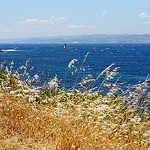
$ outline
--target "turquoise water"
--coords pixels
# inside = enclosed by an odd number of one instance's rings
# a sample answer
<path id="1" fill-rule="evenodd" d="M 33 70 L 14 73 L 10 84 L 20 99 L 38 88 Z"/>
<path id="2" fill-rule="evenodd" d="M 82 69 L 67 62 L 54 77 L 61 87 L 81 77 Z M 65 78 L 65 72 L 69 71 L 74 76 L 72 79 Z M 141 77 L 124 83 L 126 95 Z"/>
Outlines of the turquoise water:
<path id="1" fill-rule="evenodd" d="M 67 47 L 65 49 L 63 44 L 0 44 L 0 48 L 5 52 L 0 54 L 0 62 L 6 60 L 8 65 L 13 59 L 14 63 L 14 70 L 23 65 L 30 57 L 29 66 L 30 67 L 34 66 L 34 70 L 31 71 L 31 75 L 38 73 L 37 74 L 41 75 L 43 71 L 45 71 L 44 75 L 43 80 L 47 80 L 49 71 L 49 78 L 53 78 L 57 73 L 58 78 L 62 80 L 62 84 L 69 63 L 72 59 L 76 59 L 79 61 L 74 65 L 77 67 L 78 71 L 86 54 L 89 52 L 89 54 L 84 64 L 80 75 L 79 80 L 84 76 L 88 74 L 92 74 L 93 78 L 96 77 L 102 71 L 111 64 L 115 62 L 115 67 L 120 67 L 118 76 L 121 77 L 119 82 L 126 82 L 130 84 L 135 84 L 139 81 L 144 81 L 147 75 L 150 74 L 150 44 L 67 44 Z M 68 73 L 66 81 L 66 89 L 74 85 L 77 75 L 74 68 L 68 70 Z M 73 76 L 71 72 L 75 72 Z"/>

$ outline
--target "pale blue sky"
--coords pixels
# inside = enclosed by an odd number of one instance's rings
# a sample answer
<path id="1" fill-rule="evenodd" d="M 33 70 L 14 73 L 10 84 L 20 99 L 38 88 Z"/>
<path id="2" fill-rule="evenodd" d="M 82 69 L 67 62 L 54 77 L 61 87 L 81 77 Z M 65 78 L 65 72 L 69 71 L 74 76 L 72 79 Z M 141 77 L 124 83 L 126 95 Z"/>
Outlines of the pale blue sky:
<path id="1" fill-rule="evenodd" d="M 12 38 L 35 37 L 45 37 L 65 35 L 95 34 L 150 34 L 150 0 L 1 0 L 0 5 L 0 38 Z"/>

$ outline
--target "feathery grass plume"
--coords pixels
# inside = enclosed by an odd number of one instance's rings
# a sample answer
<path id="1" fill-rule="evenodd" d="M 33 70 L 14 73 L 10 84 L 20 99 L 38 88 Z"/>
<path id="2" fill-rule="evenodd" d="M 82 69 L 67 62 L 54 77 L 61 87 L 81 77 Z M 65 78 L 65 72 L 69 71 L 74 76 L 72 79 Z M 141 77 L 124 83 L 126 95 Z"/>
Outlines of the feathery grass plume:
<path id="1" fill-rule="evenodd" d="M 69 62 L 65 76 L 63 86 L 63 90 L 65 86 L 65 83 L 68 71 L 69 68 L 76 67 L 74 66 L 75 62 L 79 61 L 77 59 L 73 59 Z"/>
<path id="2" fill-rule="evenodd" d="M 22 73 L 20 73 L 20 76 L 21 78 L 20 79 L 24 81 L 27 79 L 27 82 L 29 82 L 30 83 L 30 81 L 29 81 L 29 73 L 31 70 L 33 70 L 33 67 L 30 68 L 28 71 L 28 63 L 30 59 L 27 60 L 25 65 L 18 68 L 18 72 L 20 70 L 24 71 Z M 28 78 L 28 79 L 27 79 Z"/>
<path id="3" fill-rule="evenodd" d="M 150 104 L 150 88 L 149 84 L 150 78 L 148 78 L 148 75 L 144 82 L 139 83 L 135 85 L 129 85 L 125 88 L 127 89 L 123 91 L 122 94 L 118 95 L 117 95 L 120 100 L 122 100 L 122 102 L 126 104 L 128 107 L 137 109 L 142 115 L 146 115 L 147 117 L 147 114 L 150 115 L 149 113 L 150 107 L 149 108 Z"/>
<path id="4" fill-rule="evenodd" d="M 3 62 L 1 62 L 0 66 L 0 70 L 1 72 L 3 68 L 5 63 L 7 62 L 5 61 Z"/>
<path id="5" fill-rule="evenodd" d="M 57 91 L 58 86 L 58 82 L 57 73 L 54 78 L 48 81 L 48 83 L 46 85 L 46 89 L 49 89 L 47 90 L 52 89 L 56 89 Z"/>
<path id="6" fill-rule="evenodd" d="M 10 68 L 10 73 L 11 75 L 12 71 L 14 63 L 15 62 L 11 61 Z"/>
<path id="7" fill-rule="evenodd" d="M 74 67 L 75 62 L 79 61 L 77 59 L 73 59 L 73 61 L 72 59 L 68 65 L 69 69 L 70 68 Z"/>
<path id="8" fill-rule="evenodd" d="M 114 77 L 114 76 L 118 74 L 117 69 L 120 67 L 117 67 L 111 71 L 110 70 L 109 72 L 110 68 L 107 70 L 106 71 L 106 75 L 98 89 L 99 93 L 102 86 L 103 86 L 105 82 L 112 80 Z M 105 86 L 111 86 L 109 84 L 109 83 L 106 83 Z M 109 85 L 107 85 L 107 84 L 108 84 Z"/>
<path id="9" fill-rule="evenodd" d="M 91 83 L 96 80 L 91 76 L 93 75 L 89 74 L 87 75 L 85 75 L 85 76 L 81 78 L 81 82 L 78 83 L 79 87 L 80 86 L 79 90 L 82 91 L 83 89 L 85 93 L 86 91 L 88 92 L 90 91 L 94 91 L 93 90 L 97 88 L 97 87 L 94 88 L 89 90 L 89 91 L 88 91 L 87 90 L 87 86 L 89 85 L 86 85 Z"/>
<path id="10" fill-rule="evenodd" d="M 109 70 L 110 70 L 110 68 L 115 64 L 113 63 L 110 65 L 105 69 L 96 77 L 95 81 L 94 81 L 85 89 L 88 89 L 93 88 L 97 80 L 105 73 Z M 101 83 L 101 85 L 102 85 L 102 84 Z M 101 86 L 100 85 L 100 87 L 101 87 Z M 98 89 L 98 91 L 99 91 L 99 90 Z"/>
<path id="11" fill-rule="evenodd" d="M 84 59 L 79 70 L 75 83 L 75 85 L 73 87 L 73 92 L 75 88 L 78 81 L 79 75 L 82 69 L 82 67 L 84 63 L 87 58 L 87 57 L 89 54 L 89 52 L 86 53 L 88 54 L 86 54 Z"/>
<path id="12" fill-rule="evenodd" d="M 109 90 L 106 95 L 107 96 L 111 97 L 109 96 L 111 96 L 115 97 L 115 93 L 120 92 L 118 91 L 122 91 L 122 89 L 120 87 L 121 83 L 119 84 L 118 82 L 120 78 L 120 76 L 116 81 L 116 82 L 112 84 L 110 83 L 107 83 L 103 86 L 106 87 L 104 86 L 108 87 L 108 84 L 110 84 L 109 89 Z"/>

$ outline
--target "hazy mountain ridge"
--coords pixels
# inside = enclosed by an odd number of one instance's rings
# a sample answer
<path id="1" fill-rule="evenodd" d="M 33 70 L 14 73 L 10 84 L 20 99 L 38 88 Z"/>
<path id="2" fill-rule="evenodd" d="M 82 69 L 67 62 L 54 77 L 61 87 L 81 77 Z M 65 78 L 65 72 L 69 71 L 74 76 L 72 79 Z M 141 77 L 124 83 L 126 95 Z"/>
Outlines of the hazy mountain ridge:
<path id="1" fill-rule="evenodd" d="M 25 38 L 7 39 L 0 39 L 0 43 L 150 43 L 150 34 L 111 34 L 113 35 L 105 34 L 94 34 L 92 35 L 86 35 L 68 36 L 61 36 L 43 37 L 29 38 Z"/>

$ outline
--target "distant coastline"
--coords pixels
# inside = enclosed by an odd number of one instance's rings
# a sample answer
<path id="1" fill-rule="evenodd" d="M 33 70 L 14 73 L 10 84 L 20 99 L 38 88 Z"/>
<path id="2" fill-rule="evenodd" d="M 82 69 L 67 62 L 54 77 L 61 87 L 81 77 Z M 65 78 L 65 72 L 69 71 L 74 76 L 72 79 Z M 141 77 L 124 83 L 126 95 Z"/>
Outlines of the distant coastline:
<path id="1" fill-rule="evenodd" d="M 66 36 L 59 36 L 43 37 L 25 38 L 6 39 L 0 39 L 0 43 L 150 43 L 150 34 L 92 34 L 90 35 L 84 35 Z"/>

